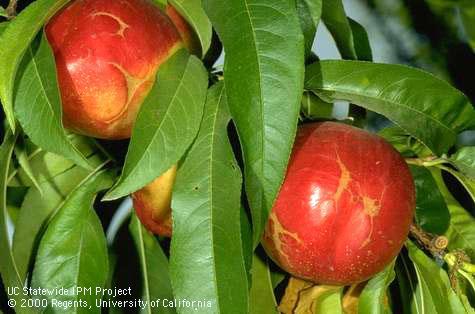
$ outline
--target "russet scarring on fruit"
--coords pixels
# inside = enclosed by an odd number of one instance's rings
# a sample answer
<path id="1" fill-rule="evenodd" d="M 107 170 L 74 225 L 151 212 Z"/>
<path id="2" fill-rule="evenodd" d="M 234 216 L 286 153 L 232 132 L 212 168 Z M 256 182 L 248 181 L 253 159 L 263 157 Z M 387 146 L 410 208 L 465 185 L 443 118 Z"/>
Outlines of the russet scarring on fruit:
<path id="1" fill-rule="evenodd" d="M 408 234 L 415 208 L 415 192 L 413 180 L 405 161 L 393 147 L 380 137 L 360 129 L 334 122 L 305 124 L 299 129 L 284 181 L 273 208 L 263 238 L 262 243 L 266 251 L 273 260 L 292 275 L 320 284 L 343 285 L 364 281 L 379 272 L 394 259 L 400 250 Z"/>

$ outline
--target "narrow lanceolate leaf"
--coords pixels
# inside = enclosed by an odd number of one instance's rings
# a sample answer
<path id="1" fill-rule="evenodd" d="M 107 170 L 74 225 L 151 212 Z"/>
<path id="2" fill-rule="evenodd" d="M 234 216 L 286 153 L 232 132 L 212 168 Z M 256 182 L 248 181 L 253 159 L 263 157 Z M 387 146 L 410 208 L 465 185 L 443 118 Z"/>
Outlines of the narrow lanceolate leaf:
<path id="1" fill-rule="evenodd" d="M 449 158 L 450 162 L 461 172 L 470 178 L 475 180 L 475 146 L 470 147 L 464 147 L 460 149 L 454 154 Z"/>
<path id="2" fill-rule="evenodd" d="M 430 171 L 426 168 L 411 165 L 410 168 L 414 181 L 416 189 L 416 213 L 415 218 L 418 225 L 428 232 L 438 234 L 443 234 L 449 226 L 450 218 L 450 214 L 443 196 L 438 189 L 437 184 Z"/>
<path id="3" fill-rule="evenodd" d="M 35 147 L 26 153 L 28 153 L 27 159 L 32 172 L 38 184 L 51 180 L 75 166 L 75 163 L 59 155 L 42 150 L 37 147 Z M 88 160 L 89 163 L 95 168 L 101 164 L 106 160 L 106 156 L 102 156 L 98 151 L 98 148 L 91 138 L 76 135 L 72 136 L 70 134 L 70 140 Z M 28 175 L 23 167 L 19 167 L 11 172 L 10 177 L 12 178 L 8 181 L 9 186 L 35 186 L 29 174 Z M 103 158 L 90 159 L 95 154 Z M 28 143 L 25 143 L 26 148 L 28 151 Z"/>
<path id="4" fill-rule="evenodd" d="M 68 2 L 68 0 L 38 0 L 29 5 L 14 19 L 10 21 L 7 29 L 1 34 L 0 39 L 0 99 L 3 105 L 4 111 L 11 128 L 15 129 L 15 120 L 13 112 L 13 92 L 16 73 L 22 58 L 37 33 L 48 19 L 54 15 L 60 8 Z"/>
<path id="5" fill-rule="evenodd" d="M 360 296 L 358 303 L 358 313 L 364 314 L 368 313 L 377 314 L 384 314 L 391 313 L 387 295 L 389 286 L 395 278 L 394 266 L 394 262 L 389 265 L 381 272 L 368 281 Z"/>
<path id="6" fill-rule="evenodd" d="M 68 290 L 68 294 L 58 294 L 46 295 L 39 297 L 50 300 L 54 299 L 64 302 L 87 302 L 87 307 L 72 307 L 67 313 L 100 313 L 100 307 L 95 303 L 102 297 L 101 293 L 96 293 L 96 289 L 104 287 L 108 273 L 108 257 L 106 241 L 101 223 L 92 206 L 96 195 L 100 191 L 112 185 L 112 176 L 107 171 L 101 171 L 92 174 L 81 183 L 68 197 L 52 220 L 40 242 L 32 276 L 32 287 L 54 290 L 62 288 Z M 78 293 L 74 291 L 75 287 L 92 288 L 93 293 Z"/>
<path id="7" fill-rule="evenodd" d="M 451 223 L 445 235 L 449 240 L 449 249 L 452 250 L 462 249 L 470 257 L 472 261 L 475 261 L 475 220 L 471 214 L 466 211 L 463 207 L 453 204 L 449 205 L 449 209 L 451 216 Z"/>
<path id="8" fill-rule="evenodd" d="M 463 208 L 453 196 L 447 188 L 442 177 L 440 170 L 433 170 L 432 173 L 440 191 L 444 197 L 450 213 L 450 223 L 449 228 L 445 234 L 449 241 L 448 249 L 451 250 L 462 249 L 470 257 L 472 261 L 475 261 L 475 218 Z"/>
<path id="9" fill-rule="evenodd" d="M 351 26 L 345 12 L 342 0 L 323 0 L 322 16 L 322 20 L 334 39 L 342 58 L 353 60 L 357 60 L 358 56 L 356 50 Z"/>
<path id="10" fill-rule="evenodd" d="M 250 309 L 249 313 L 261 313 L 278 314 L 277 305 L 273 290 L 270 271 L 268 261 L 265 254 L 263 253 L 264 259 L 254 254 L 253 258 L 251 274 L 252 274 L 252 284 L 250 292 Z"/>
<path id="11" fill-rule="evenodd" d="M 16 116 L 25 132 L 35 144 L 45 150 L 50 151 L 63 156 L 86 168 L 91 167 L 85 158 L 73 145 L 70 141 L 62 125 L 62 115 L 61 100 L 57 80 L 54 55 L 44 35 L 38 38 L 39 46 L 36 41 L 28 48 L 18 71 L 14 104 Z"/>
<path id="12" fill-rule="evenodd" d="M 201 48 L 201 56 L 205 56 L 211 45 L 212 35 L 212 27 L 211 23 L 208 18 L 201 5 L 201 0 L 170 0 L 170 2 L 173 6 L 186 20 L 193 29 L 200 42 Z"/>
<path id="13" fill-rule="evenodd" d="M 352 32 L 353 36 L 354 46 L 358 60 L 365 61 L 372 61 L 373 59 L 372 51 L 368 35 L 364 27 L 360 24 L 354 20 L 348 17 L 348 19 Z"/>
<path id="14" fill-rule="evenodd" d="M 240 215 L 241 177 L 240 170 L 234 158 L 233 152 L 227 136 L 227 127 L 230 120 L 225 98 L 223 84 L 218 84 L 211 88 L 208 93 L 204 116 L 198 135 L 178 172 L 172 200 L 173 234 L 171 248 L 170 272 L 175 299 L 210 300 L 209 307 L 200 310 L 207 313 L 248 313 L 248 286 L 241 237 Z M 179 308 L 180 313 L 194 313 L 194 308 Z"/>
<path id="15" fill-rule="evenodd" d="M 313 43 L 315 38 L 317 28 L 320 21 L 322 10 L 322 0 L 296 0 L 296 6 L 301 28 L 304 36 L 305 44 L 305 56 L 308 57 L 311 52 Z"/>
<path id="16" fill-rule="evenodd" d="M 254 247 L 258 244 L 270 210 L 282 182 L 295 135 L 301 99 L 304 57 L 304 42 L 297 15 L 294 1 L 288 0 L 204 0 L 203 4 L 224 46 L 226 57 L 224 72 L 228 102 L 232 116 L 237 128 L 244 156 L 246 190 L 252 213 Z"/>
<path id="17" fill-rule="evenodd" d="M 0 173 L 1 177 L 0 182 L 0 207 L 0 250 L 2 253 L 2 258 L 0 258 L 0 273 L 3 284 L 5 288 L 11 288 L 22 289 L 23 287 L 24 280 L 22 280 L 18 271 L 10 246 L 6 220 L 8 214 L 6 202 L 7 184 L 8 171 L 12 154 L 16 139 L 9 131 L 0 147 Z M 11 299 L 15 300 L 18 305 L 21 305 L 22 294 L 12 293 L 8 295 Z M 26 307 L 23 312 L 20 308 L 20 312 L 31 313 L 36 312 L 32 309 Z"/>
<path id="18" fill-rule="evenodd" d="M 195 57 L 188 54 L 185 50 L 181 49 L 172 56 L 166 63 L 162 64 L 158 72 L 156 81 L 141 107 L 133 131 L 121 177 L 114 187 L 106 195 L 105 199 L 117 199 L 141 188 L 166 171 L 181 158 L 196 137 L 202 117 L 208 81 L 206 71 L 201 62 Z"/>
<path id="19" fill-rule="evenodd" d="M 146 303 L 146 307 L 141 309 L 141 313 L 176 313 L 175 309 L 171 307 L 167 307 L 159 306 L 154 308 L 150 306 L 150 302 L 158 300 L 173 300 L 173 294 L 168 269 L 168 260 L 159 244 L 153 235 L 146 230 L 140 222 L 134 213 L 129 228 L 131 233 L 138 253 L 142 274 L 142 300 Z M 164 303 L 158 302 L 161 306 Z"/>
<path id="20" fill-rule="evenodd" d="M 452 313 L 456 314 L 460 313 L 464 313 L 464 308 L 461 301 L 451 287 L 448 275 L 443 268 L 439 267 L 433 260 L 426 256 L 424 252 L 418 249 L 416 245 L 407 240 L 406 245 L 410 258 L 414 264 L 418 284 L 415 289 L 414 300 L 415 313 L 441 313 L 448 314 Z"/>
<path id="21" fill-rule="evenodd" d="M 465 95 L 445 82 L 428 73 L 417 69 L 399 65 L 381 64 L 357 61 L 334 60 L 317 62 L 307 67 L 306 88 L 315 92 L 323 99 L 328 101 L 341 100 L 346 100 L 385 116 L 400 126 L 408 133 L 419 140 L 435 153 L 442 156 L 455 142 L 456 136 L 460 131 L 475 127 L 475 112 Z"/>
<path id="22" fill-rule="evenodd" d="M 57 175 L 39 183 L 42 193 L 36 188 L 30 188 L 26 194 L 21 206 L 13 239 L 13 252 L 17 265 L 18 271 L 22 280 L 26 280 L 28 268 L 35 253 L 34 249 L 48 222 L 67 197 L 78 185 L 83 180 L 91 173 L 87 169 L 75 166 Z M 89 162 L 99 169 L 104 160 L 98 153 L 89 157 Z M 49 161 L 54 161 L 48 158 L 50 153 L 45 154 L 39 154 Z M 42 170 L 47 172 L 48 168 Z M 54 167 L 53 163 L 48 164 Z M 61 161 L 57 159 L 57 164 Z"/>

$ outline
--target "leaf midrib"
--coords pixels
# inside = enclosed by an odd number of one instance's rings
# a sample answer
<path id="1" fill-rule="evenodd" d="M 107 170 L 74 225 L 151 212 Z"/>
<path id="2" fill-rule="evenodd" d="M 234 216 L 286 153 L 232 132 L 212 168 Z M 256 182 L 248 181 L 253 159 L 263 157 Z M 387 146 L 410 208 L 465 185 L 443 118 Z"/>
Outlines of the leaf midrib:
<path id="1" fill-rule="evenodd" d="M 210 187 L 208 193 L 210 208 L 211 243 L 211 251 L 213 263 L 213 267 L 212 269 L 214 285 L 216 290 L 217 297 L 216 298 L 216 304 L 219 311 L 221 309 L 220 304 L 219 292 L 217 276 L 216 269 L 216 257 L 214 248 L 215 248 L 214 241 L 215 243 L 214 234 L 213 220 L 214 210 L 214 203 L 213 190 L 214 184 L 213 173 L 213 169 L 215 153 L 214 146 L 216 133 L 218 114 L 222 98 L 225 91 L 225 87 L 222 87 L 219 97 L 216 103 L 216 108 L 214 112 L 213 111 L 212 133 L 210 145 L 211 151 L 208 168 L 210 180 Z"/>

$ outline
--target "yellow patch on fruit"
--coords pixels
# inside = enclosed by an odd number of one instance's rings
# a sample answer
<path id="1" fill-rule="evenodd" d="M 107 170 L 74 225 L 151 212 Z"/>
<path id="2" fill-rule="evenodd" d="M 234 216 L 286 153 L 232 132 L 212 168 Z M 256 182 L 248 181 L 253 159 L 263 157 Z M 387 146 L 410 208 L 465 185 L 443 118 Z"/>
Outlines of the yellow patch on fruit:
<path id="1" fill-rule="evenodd" d="M 120 36 L 124 38 L 125 38 L 124 35 L 125 30 L 130 27 L 130 25 L 126 23 L 119 17 L 113 14 L 106 12 L 97 12 L 92 15 L 93 17 L 100 16 L 106 16 L 111 18 L 115 20 L 118 24 L 119 28 L 116 33 L 116 35 Z"/>
<path id="2" fill-rule="evenodd" d="M 339 179 L 337 191 L 336 191 L 334 196 L 335 204 L 338 202 L 342 194 L 348 187 L 351 180 L 351 176 L 349 171 L 340 158 L 337 153 L 337 162 L 340 168 L 340 179 Z"/>
<path id="3" fill-rule="evenodd" d="M 138 78 L 132 75 L 119 64 L 114 62 L 108 63 L 110 64 L 120 71 L 123 75 L 126 81 L 127 89 L 127 98 L 126 102 L 119 112 L 105 122 L 110 123 L 116 120 L 124 114 L 127 110 L 133 98 L 140 87 L 145 83 L 150 80 L 153 74 L 148 76 L 144 78 Z M 146 95 L 148 91 L 143 94 Z"/>
<path id="4" fill-rule="evenodd" d="M 271 236 L 276 249 L 281 255 L 286 257 L 288 265 L 290 261 L 289 262 L 288 256 L 283 249 L 283 245 L 281 237 L 286 236 L 287 236 L 293 239 L 298 243 L 301 245 L 302 241 L 296 233 L 292 233 L 284 229 L 284 228 L 278 219 L 275 213 L 271 212 L 269 219 L 272 221 L 273 225 L 273 233 Z"/>

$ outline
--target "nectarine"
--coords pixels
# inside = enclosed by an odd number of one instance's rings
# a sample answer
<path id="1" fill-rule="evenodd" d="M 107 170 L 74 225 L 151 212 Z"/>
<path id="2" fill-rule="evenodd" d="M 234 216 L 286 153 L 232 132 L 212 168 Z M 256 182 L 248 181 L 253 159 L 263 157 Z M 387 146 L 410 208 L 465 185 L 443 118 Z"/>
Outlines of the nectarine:
<path id="1" fill-rule="evenodd" d="M 173 165 L 170 169 L 143 188 L 133 193 L 132 196 L 134 208 L 141 223 L 150 231 L 155 234 L 170 237 L 172 233 L 171 202 L 172 191 L 176 176 L 177 166 Z"/>
<path id="2" fill-rule="evenodd" d="M 334 122 L 305 124 L 299 129 L 285 178 L 271 213 L 263 238 L 262 244 L 271 258 L 285 270 L 293 275 L 316 283 L 336 285 L 345 285 L 363 281 L 380 271 L 393 260 L 400 250 L 407 236 L 412 221 L 415 204 L 415 188 L 410 172 L 404 160 L 396 150 L 382 138 L 360 129 Z"/>
<path id="3" fill-rule="evenodd" d="M 130 137 L 132 127 L 141 104 L 155 81 L 156 73 L 160 65 L 176 51 L 183 46 L 183 42 L 176 28 L 164 12 L 147 0 L 75 0 L 65 7 L 50 20 L 46 27 L 46 34 L 54 52 L 63 107 L 63 120 L 66 127 L 78 133 L 105 139 L 121 139 Z"/>

